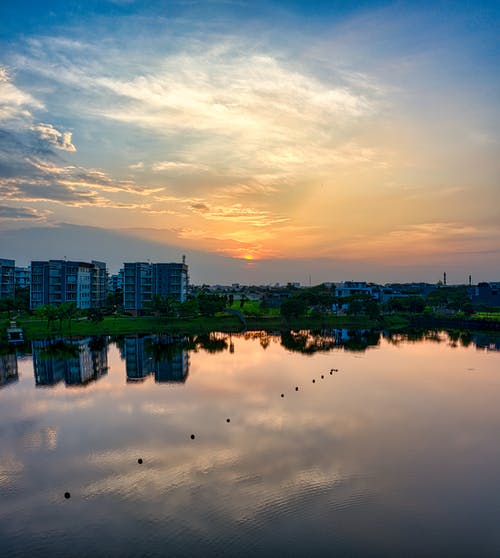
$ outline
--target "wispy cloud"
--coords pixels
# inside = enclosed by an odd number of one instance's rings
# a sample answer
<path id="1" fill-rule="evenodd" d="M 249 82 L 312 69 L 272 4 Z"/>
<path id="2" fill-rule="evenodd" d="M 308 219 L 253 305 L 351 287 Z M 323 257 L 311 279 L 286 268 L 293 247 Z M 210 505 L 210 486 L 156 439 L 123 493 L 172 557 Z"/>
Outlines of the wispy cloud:
<path id="1" fill-rule="evenodd" d="M 14 85 L 10 72 L 6 67 L 0 65 L 0 122 L 4 125 L 9 125 L 9 121 L 15 121 L 29 119 L 31 115 L 30 109 L 43 109 L 44 105 L 30 94 L 20 89 Z"/>
<path id="2" fill-rule="evenodd" d="M 175 161 L 160 161 L 152 164 L 151 169 L 153 172 L 157 172 L 168 171 L 185 173 L 186 172 L 194 172 L 205 171 L 209 170 L 209 167 L 202 165 L 197 165 L 192 163 L 188 163 Z"/>
<path id="3" fill-rule="evenodd" d="M 0 221 L 35 221 L 44 220 L 51 212 L 47 210 L 41 210 L 33 208 L 21 207 L 15 207 L 3 205 L 0 205 Z"/>
<path id="4" fill-rule="evenodd" d="M 216 205 L 218 206 L 212 206 L 207 203 L 197 203 L 190 206 L 193 211 L 202 215 L 205 219 L 223 221 L 229 221 L 237 223 L 242 223 L 256 227 L 268 227 L 268 226 L 286 222 L 288 219 L 285 217 L 273 214 L 269 211 L 265 210 L 261 210 L 249 207 L 245 207 L 241 204 L 236 204 L 228 206 Z"/>

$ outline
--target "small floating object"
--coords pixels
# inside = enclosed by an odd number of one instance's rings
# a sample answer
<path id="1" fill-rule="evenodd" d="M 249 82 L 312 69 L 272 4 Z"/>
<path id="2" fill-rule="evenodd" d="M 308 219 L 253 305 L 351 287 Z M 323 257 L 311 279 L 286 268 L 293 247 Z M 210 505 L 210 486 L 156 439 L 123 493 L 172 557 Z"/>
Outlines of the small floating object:
<path id="1" fill-rule="evenodd" d="M 315 383 L 315 379 L 314 380 L 313 378 L 312 383 Z"/>
<path id="2" fill-rule="evenodd" d="M 195 439 L 195 435 L 193 434 L 192 433 L 190 437 L 193 441 Z"/>
<path id="3" fill-rule="evenodd" d="M 65 492 L 64 495 L 65 499 L 69 499 L 71 496 L 70 492 Z"/>
<path id="4" fill-rule="evenodd" d="M 141 458 L 138 459 L 138 464 L 142 464 L 143 463 L 143 459 Z"/>
<path id="5" fill-rule="evenodd" d="M 281 397 L 284 398 L 284 393 L 283 394 L 282 392 Z"/>
<path id="6" fill-rule="evenodd" d="M 297 385 L 295 388 L 295 391 L 298 391 L 299 389 Z"/>
<path id="7" fill-rule="evenodd" d="M 321 379 L 324 379 L 324 375 L 321 375 Z"/>
<path id="8" fill-rule="evenodd" d="M 226 421 L 228 424 L 230 422 L 230 418 L 227 418 Z"/>
<path id="9" fill-rule="evenodd" d="M 333 371 L 330 371 L 330 375 L 333 375 Z"/>

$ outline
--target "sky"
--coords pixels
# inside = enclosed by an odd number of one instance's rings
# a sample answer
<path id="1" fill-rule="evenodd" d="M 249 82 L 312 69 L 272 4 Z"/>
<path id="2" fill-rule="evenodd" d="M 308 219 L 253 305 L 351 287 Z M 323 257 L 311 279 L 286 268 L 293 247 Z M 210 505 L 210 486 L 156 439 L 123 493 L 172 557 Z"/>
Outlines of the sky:
<path id="1" fill-rule="evenodd" d="M 472 273 L 474 280 L 500 280 L 500 55 L 498 2 L 240 1 L 71 0 L 46 2 L 20 0 L 0 5 L 0 257 L 13 258 L 21 265 L 45 258 L 103 259 L 115 273 L 123 261 L 178 261 L 186 253 L 192 281 L 218 283 L 317 282 L 350 279 L 381 281 L 438 281 L 447 270 L 449 282 L 464 283 Z"/>

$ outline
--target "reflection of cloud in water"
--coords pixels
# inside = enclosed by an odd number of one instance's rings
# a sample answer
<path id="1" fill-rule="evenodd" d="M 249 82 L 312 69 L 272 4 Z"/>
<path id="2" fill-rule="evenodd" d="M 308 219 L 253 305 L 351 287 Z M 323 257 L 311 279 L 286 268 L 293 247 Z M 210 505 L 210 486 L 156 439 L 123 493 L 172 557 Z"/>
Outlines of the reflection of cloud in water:
<path id="1" fill-rule="evenodd" d="M 326 549 L 324 555 L 342 551 L 344 543 L 358 555 L 382 554 L 388 543 L 397 555 L 410 546 L 425 555 L 421 532 L 440 526 L 436 541 L 445 545 L 468 531 L 474 540 L 487 536 L 487 527 L 471 531 L 470 517 L 493 517 L 497 508 L 496 473 L 500 464 L 496 442 L 500 425 L 498 394 L 487 383 L 497 376 L 498 365 L 494 355 L 474 350 L 473 346 L 450 348 L 446 334 L 439 344 L 433 339 L 411 342 L 381 338 L 377 351 L 367 351 L 361 360 L 344 351 L 305 353 L 287 351 L 280 343 L 271 341 L 264 350 L 261 345 L 262 335 L 231 335 L 236 352 L 189 352 L 189 380 L 174 389 L 173 384 L 158 385 L 151 374 L 139 385 L 126 384 L 126 367 L 115 344 L 109 346 L 110 373 L 86 389 L 34 389 L 32 375 L 23 374 L 0 408 L 1 459 L 0 484 L 6 493 L 20 493 L 22 497 L 0 503 L 7 510 L 5 532 L 22 523 L 24 537 L 43 542 L 62 556 L 65 540 L 96 555 L 112 540 L 123 541 L 122 553 L 137 553 L 146 548 L 197 555 L 202 547 L 208 555 L 233 554 L 242 547 L 254 555 L 294 550 L 304 556 L 313 548 Z M 59 505 L 65 490 L 72 491 L 71 507 Z M 470 523 L 462 523 L 457 510 L 463 510 Z M 42 459 L 49 465 L 40 476 Z M 475 374 L 462 373 L 466 368 L 476 368 Z M 325 374 L 334 366 L 342 373 Z M 79 521 L 66 521 L 72 513 Z"/>

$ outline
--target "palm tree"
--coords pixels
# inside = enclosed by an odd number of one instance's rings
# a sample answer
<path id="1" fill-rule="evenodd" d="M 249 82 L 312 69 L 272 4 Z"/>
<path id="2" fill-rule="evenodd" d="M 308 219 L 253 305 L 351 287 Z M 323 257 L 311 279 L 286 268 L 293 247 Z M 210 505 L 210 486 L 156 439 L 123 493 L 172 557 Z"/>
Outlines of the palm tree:
<path id="1" fill-rule="evenodd" d="M 60 305 L 58 309 L 58 317 L 62 326 L 62 320 L 64 319 L 68 320 L 69 332 L 71 336 L 71 323 L 73 318 L 77 316 L 78 312 L 77 305 L 73 302 L 67 302 Z"/>
<path id="2" fill-rule="evenodd" d="M 55 306 L 49 305 L 44 305 L 36 308 L 35 311 L 36 315 L 43 319 L 47 319 L 47 329 L 49 330 L 52 323 L 54 321 L 58 318 L 58 310 Z"/>

